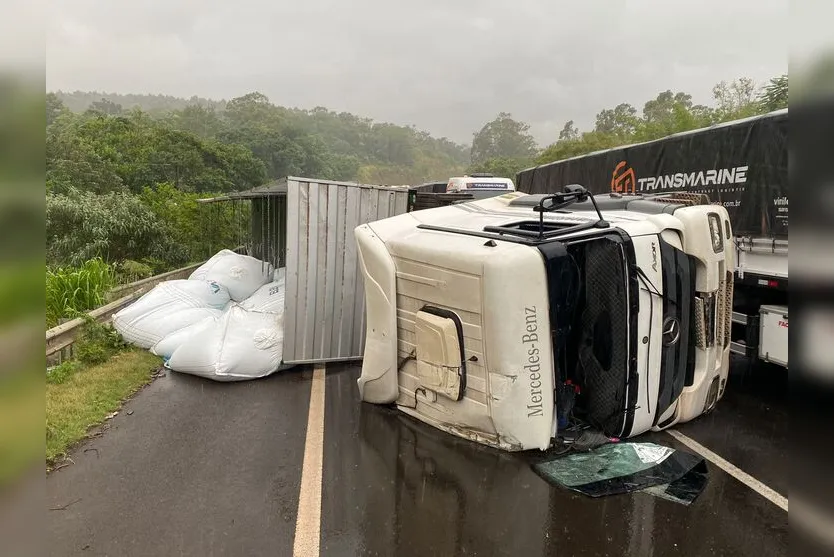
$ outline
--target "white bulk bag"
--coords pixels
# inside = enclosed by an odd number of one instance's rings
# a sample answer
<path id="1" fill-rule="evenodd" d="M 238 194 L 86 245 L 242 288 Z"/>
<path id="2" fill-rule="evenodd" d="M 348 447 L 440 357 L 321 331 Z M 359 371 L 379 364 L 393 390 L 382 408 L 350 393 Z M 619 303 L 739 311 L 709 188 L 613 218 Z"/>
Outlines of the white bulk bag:
<path id="1" fill-rule="evenodd" d="M 216 282 L 199 280 L 175 280 L 164 282 L 158 285 L 131 305 L 117 312 L 113 317 L 114 326 L 127 342 L 146 349 L 150 348 L 168 335 L 209 317 L 219 317 L 229 302 L 229 291 Z"/>
<path id="2" fill-rule="evenodd" d="M 239 302 L 249 297 L 259 288 L 272 279 L 274 268 L 271 264 L 262 261 L 253 257 L 238 254 L 230 250 L 221 250 L 191 274 L 189 280 L 212 280 L 217 282 L 228 289 L 232 300 Z"/>
<path id="3" fill-rule="evenodd" d="M 282 314 L 284 310 L 285 294 L 285 268 L 280 268 L 275 273 L 275 280 L 262 286 L 251 296 L 240 303 L 240 306 L 247 310 L 253 311 Z"/>
<path id="4" fill-rule="evenodd" d="M 196 269 L 191 274 L 188 278 L 191 280 L 206 280 L 206 274 L 214 265 L 218 260 L 225 257 L 237 255 L 234 251 L 227 249 L 223 249 L 215 254 Z"/>
<path id="5" fill-rule="evenodd" d="M 215 326 L 217 321 L 223 314 L 213 316 L 209 316 L 191 325 L 187 326 L 168 335 L 152 346 L 150 350 L 152 353 L 165 359 L 170 358 L 174 351 L 194 334 L 205 328 Z"/>
<path id="6" fill-rule="evenodd" d="M 231 305 L 217 321 L 192 333 L 172 354 L 165 366 L 175 371 L 196 375 L 219 381 L 238 381 L 266 376 L 281 368 L 283 341 L 283 313 L 275 314 L 248 310 L 238 305 Z"/>

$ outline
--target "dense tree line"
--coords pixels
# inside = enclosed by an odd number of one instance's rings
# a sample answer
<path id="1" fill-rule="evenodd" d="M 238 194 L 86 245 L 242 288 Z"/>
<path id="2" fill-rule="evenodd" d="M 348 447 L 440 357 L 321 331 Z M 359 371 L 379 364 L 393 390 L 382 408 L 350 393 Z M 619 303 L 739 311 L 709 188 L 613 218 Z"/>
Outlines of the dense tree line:
<path id="1" fill-rule="evenodd" d="M 237 245 L 246 220 L 245 211 L 227 204 L 197 205 L 198 197 L 251 188 L 291 174 L 329 179 L 402 184 L 444 178 L 464 171 L 469 157 L 468 148 L 448 140 L 437 139 L 414 128 L 376 122 L 347 113 L 338 113 L 321 108 L 310 110 L 289 109 L 272 104 L 266 96 L 255 92 L 220 104 L 195 98 L 183 103 L 161 96 L 108 96 L 95 99 L 95 94 L 48 93 L 46 101 L 47 264 L 76 266 L 96 256 L 116 265 L 142 265 L 157 272 L 209 256 L 212 249 Z M 77 104 L 85 98 L 89 101 L 81 111 L 70 110 L 63 100 Z"/>
<path id="2" fill-rule="evenodd" d="M 49 104 L 70 103 L 81 118 L 97 115 L 102 118 L 143 118 L 146 124 L 187 133 L 212 146 L 221 145 L 246 147 L 263 164 L 267 179 L 274 179 L 292 175 L 303 175 L 336 180 L 358 180 L 374 183 L 402 184 L 444 178 L 464 170 L 469 161 L 469 148 L 444 138 L 436 138 L 413 127 L 382 123 L 343 112 L 339 113 L 319 107 L 309 110 L 293 109 L 275 105 L 263 94 L 255 92 L 227 101 L 209 101 L 195 97 L 188 101 L 161 96 L 107 95 L 96 98 L 96 93 L 58 93 L 50 95 Z M 167 163 L 177 160 L 178 154 L 171 154 Z"/>

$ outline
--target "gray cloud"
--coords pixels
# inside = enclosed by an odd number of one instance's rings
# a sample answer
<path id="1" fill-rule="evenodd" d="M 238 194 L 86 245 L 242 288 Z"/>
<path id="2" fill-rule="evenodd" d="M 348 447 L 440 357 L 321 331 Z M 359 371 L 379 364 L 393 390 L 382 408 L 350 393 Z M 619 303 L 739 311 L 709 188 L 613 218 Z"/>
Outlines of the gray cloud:
<path id="1" fill-rule="evenodd" d="M 425 0 L 408 4 L 383 0 L 306 0 L 302 2 L 171 0 L 147 0 L 131 3 L 84 0 L 57 0 L 52 4 L 47 28 L 47 88 L 159 93 L 228 99 L 258 89 L 278 104 L 311 108 L 318 105 L 417 127 L 467 143 L 472 133 L 502 110 L 530 123 L 540 144 L 552 142 L 568 118 L 587 130 L 599 110 L 627 101 L 638 107 L 665 88 L 692 93 L 696 102 L 708 103 L 715 82 L 748 75 L 760 83 L 787 70 L 788 34 L 774 32 L 788 15 L 788 0 L 702 0 L 698 3 L 657 0 L 586 0 L 579 2 L 536 0 Z"/>

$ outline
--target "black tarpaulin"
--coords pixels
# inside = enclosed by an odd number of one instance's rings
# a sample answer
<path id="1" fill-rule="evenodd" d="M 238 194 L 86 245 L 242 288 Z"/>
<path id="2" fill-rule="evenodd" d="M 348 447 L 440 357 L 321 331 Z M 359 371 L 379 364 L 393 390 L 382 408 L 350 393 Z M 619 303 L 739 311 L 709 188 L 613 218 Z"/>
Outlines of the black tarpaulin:
<path id="1" fill-rule="evenodd" d="M 612 191 L 638 193 L 689 192 L 707 194 L 712 202 L 721 204 L 728 209 L 736 235 L 788 237 L 788 111 L 784 110 L 764 115 L 674 135 L 650 142 L 622 147 L 555 162 L 522 171 L 516 177 L 517 190 L 531 194 L 560 192 L 567 184 L 581 184 L 595 195 Z"/>

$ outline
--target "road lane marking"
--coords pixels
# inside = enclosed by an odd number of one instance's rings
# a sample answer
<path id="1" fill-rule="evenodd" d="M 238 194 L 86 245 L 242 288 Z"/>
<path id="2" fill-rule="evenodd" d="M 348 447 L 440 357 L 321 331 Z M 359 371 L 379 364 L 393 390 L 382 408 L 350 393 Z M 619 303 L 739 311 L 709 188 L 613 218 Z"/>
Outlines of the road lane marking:
<path id="1" fill-rule="evenodd" d="M 667 433 L 680 442 L 696 452 L 726 472 L 730 475 L 761 495 L 765 498 L 785 511 L 788 512 L 788 499 L 763 483 L 745 472 L 712 451 L 680 432 L 675 430 L 666 430 Z"/>
<path id="2" fill-rule="evenodd" d="M 320 552 L 320 536 L 324 425 L 325 379 L 325 369 L 323 364 L 317 364 L 314 369 L 311 387 L 309 410 L 296 526 L 293 551 L 294 557 L 317 557 Z"/>

